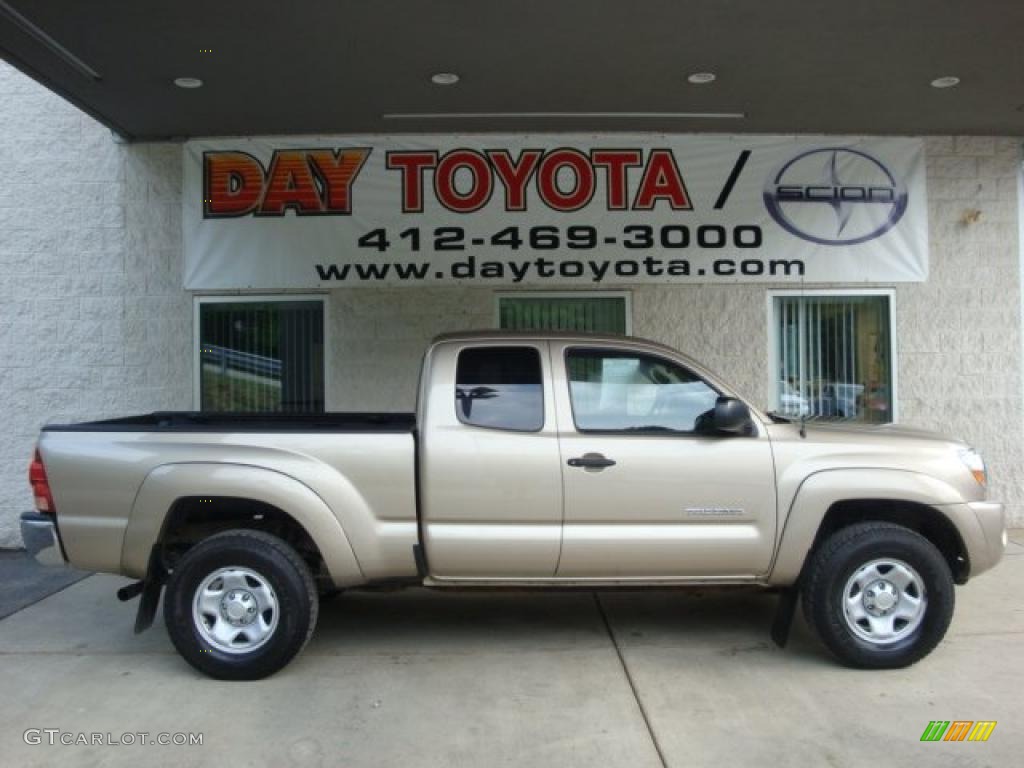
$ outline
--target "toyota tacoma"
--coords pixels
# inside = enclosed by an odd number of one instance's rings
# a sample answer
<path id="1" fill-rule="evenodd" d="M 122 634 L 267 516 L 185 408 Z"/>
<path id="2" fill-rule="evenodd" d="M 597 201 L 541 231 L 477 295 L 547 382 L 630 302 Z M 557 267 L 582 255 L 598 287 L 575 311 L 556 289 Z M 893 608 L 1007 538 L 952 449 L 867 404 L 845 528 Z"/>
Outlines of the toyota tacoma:
<path id="1" fill-rule="evenodd" d="M 22 516 L 23 539 L 40 560 L 135 578 L 118 595 L 140 598 L 135 631 L 151 625 L 162 592 L 166 627 L 177 650 L 195 668 L 220 679 L 255 679 L 277 672 L 301 651 L 315 629 L 320 595 L 347 588 L 410 585 L 439 589 L 546 587 L 603 589 L 677 586 L 753 585 L 782 592 L 772 637 L 782 645 L 798 601 L 811 628 L 840 661 L 859 668 L 901 668 L 926 656 L 943 637 L 954 613 L 954 586 L 996 565 L 1007 543 L 1003 506 L 986 498 L 986 469 L 978 453 L 957 440 L 903 427 L 808 424 L 760 411 L 704 367 L 662 344 L 635 339 L 560 333 L 477 332 L 440 336 L 423 358 L 416 413 L 245 414 L 170 412 L 43 428 L 29 473 L 38 511 Z"/>

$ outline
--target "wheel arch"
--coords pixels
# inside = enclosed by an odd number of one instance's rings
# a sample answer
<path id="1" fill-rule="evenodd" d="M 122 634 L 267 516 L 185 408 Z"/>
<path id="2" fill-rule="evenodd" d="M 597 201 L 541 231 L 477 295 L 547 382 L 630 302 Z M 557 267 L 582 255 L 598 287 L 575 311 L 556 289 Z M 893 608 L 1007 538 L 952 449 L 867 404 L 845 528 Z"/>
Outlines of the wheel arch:
<path id="1" fill-rule="evenodd" d="M 196 544 L 222 532 L 239 529 L 263 531 L 275 536 L 290 545 L 308 565 L 315 579 L 319 581 L 331 578 L 320 547 L 303 526 L 288 512 L 264 501 L 240 496 L 184 496 L 177 499 L 168 511 L 156 546 L 161 563 L 165 570 L 170 570 L 181 555 Z"/>
<path id="2" fill-rule="evenodd" d="M 902 526 L 920 534 L 934 545 L 943 556 L 949 566 L 955 582 L 959 584 L 965 583 L 969 575 L 969 562 L 967 549 L 962 537 L 953 522 L 937 508 L 920 502 L 897 499 L 868 499 L 847 499 L 835 502 L 828 509 L 811 544 L 811 552 L 831 534 L 838 530 L 860 522 L 886 522 Z"/>
<path id="3" fill-rule="evenodd" d="M 146 578 L 152 553 L 169 560 L 168 565 L 191 546 L 208 537 L 233 528 L 260 530 L 276 535 L 289 543 L 315 568 L 313 572 L 336 586 L 346 586 L 363 582 L 363 575 L 341 524 L 326 503 L 310 488 L 294 478 L 274 470 L 246 465 L 198 462 L 167 464 L 154 468 L 145 479 L 136 497 L 126 532 L 122 554 L 122 572 L 140 578 Z"/>
<path id="4" fill-rule="evenodd" d="M 943 510 L 943 506 L 963 501 L 953 487 L 929 476 L 900 470 L 832 470 L 818 473 L 807 478 L 795 495 L 781 531 L 777 552 L 768 581 L 774 585 L 790 585 L 798 579 L 807 560 L 818 544 L 834 532 L 855 523 L 876 521 L 897 524 L 919 533 L 937 547 L 949 565 L 956 584 L 965 583 L 970 574 L 969 553 L 962 534 L 955 523 Z"/>

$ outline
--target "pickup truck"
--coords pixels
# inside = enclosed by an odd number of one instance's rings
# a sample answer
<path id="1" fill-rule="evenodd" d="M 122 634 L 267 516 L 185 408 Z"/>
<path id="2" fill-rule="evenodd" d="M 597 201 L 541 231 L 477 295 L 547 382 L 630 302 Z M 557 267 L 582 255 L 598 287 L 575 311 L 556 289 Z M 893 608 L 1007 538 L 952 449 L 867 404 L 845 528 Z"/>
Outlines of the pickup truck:
<path id="1" fill-rule="evenodd" d="M 162 589 L 166 627 L 177 650 L 193 667 L 220 679 L 257 679 L 279 670 L 301 651 L 314 630 L 321 594 L 346 588 L 406 585 L 443 589 L 543 587 L 600 589 L 751 584 L 781 593 L 773 637 L 782 645 L 799 600 L 809 624 L 841 662 L 861 668 L 901 668 L 926 656 L 941 640 L 953 616 L 954 586 L 996 565 L 1006 545 L 1004 509 L 986 498 L 986 469 L 978 453 L 956 440 L 896 426 L 857 427 L 802 423 L 756 409 L 705 367 L 664 345 L 632 338 L 556 333 L 475 332 L 441 336 L 428 347 L 422 366 L 417 412 L 413 413 L 237 414 L 171 412 L 44 428 L 29 472 L 38 511 L 23 516 L 24 542 L 41 559 L 138 579 L 118 593 L 123 600 L 141 595 L 135 631 L 151 625 Z"/>

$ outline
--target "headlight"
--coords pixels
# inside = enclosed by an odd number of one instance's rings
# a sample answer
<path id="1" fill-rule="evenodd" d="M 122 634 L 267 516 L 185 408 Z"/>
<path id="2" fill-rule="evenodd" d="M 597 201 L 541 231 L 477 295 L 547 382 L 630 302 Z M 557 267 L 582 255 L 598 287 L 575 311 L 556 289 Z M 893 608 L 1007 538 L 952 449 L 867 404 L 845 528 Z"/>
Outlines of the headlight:
<path id="1" fill-rule="evenodd" d="M 986 468 L 983 460 L 979 453 L 971 448 L 959 451 L 959 456 L 961 460 L 970 471 L 977 482 L 983 486 L 987 486 L 987 479 Z"/>

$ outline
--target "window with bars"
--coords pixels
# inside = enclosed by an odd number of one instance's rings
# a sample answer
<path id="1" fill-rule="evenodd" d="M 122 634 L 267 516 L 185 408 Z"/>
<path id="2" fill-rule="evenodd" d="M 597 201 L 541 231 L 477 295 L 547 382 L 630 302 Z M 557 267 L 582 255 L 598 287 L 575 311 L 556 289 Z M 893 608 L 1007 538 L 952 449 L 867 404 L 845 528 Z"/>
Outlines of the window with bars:
<path id="1" fill-rule="evenodd" d="M 322 300 L 276 300 L 217 301 L 201 299 L 198 306 L 199 380 L 199 408 L 205 411 L 286 412 L 322 412 L 324 408 L 324 310 Z"/>
<path id="2" fill-rule="evenodd" d="M 773 315 L 776 370 L 776 409 L 784 416 L 819 420 L 881 423 L 893 421 L 892 330 L 890 320 L 890 297 L 886 295 L 803 295 L 799 296 L 774 296 Z"/>
<path id="3" fill-rule="evenodd" d="M 628 295 L 546 294 L 547 295 L 498 296 L 498 319 L 500 329 L 519 330 L 563 330 L 625 335 L 630 332 L 628 321 Z"/>

